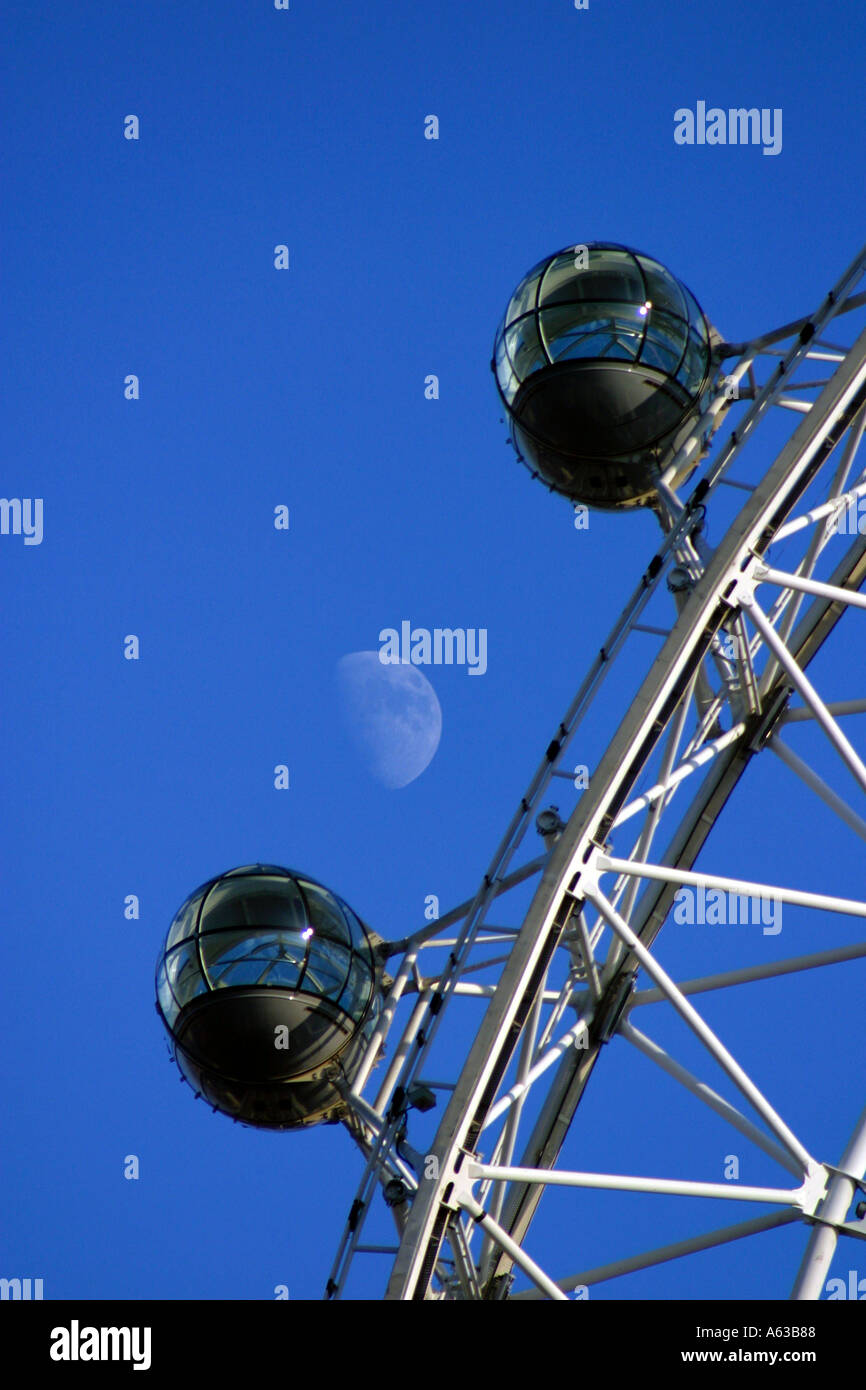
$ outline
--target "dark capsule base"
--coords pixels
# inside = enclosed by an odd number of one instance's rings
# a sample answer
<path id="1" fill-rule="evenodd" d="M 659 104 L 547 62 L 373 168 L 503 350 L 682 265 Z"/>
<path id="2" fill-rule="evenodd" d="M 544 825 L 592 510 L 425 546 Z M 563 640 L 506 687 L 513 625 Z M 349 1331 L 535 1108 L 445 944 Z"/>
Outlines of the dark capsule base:
<path id="1" fill-rule="evenodd" d="M 521 387 L 511 407 L 512 438 L 521 459 L 551 487 L 573 501 L 603 509 L 616 510 L 651 504 L 655 495 L 660 453 L 694 413 L 694 402 L 683 388 L 662 374 L 629 365 L 568 362 L 550 366 L 533 374 Z"/>
<path id="2" fill-rule="evenodd" d="M 271 989 L 224 989 L 193 1001 L 178 1017 L 174 1039 L 175 1060 L 192 1088 L 215 1109 L 244 1124 L 261 1128 L 288 1130 L 341 1119 L 346 1107 L 338 1085 L 350 1086 L 378 1012 L 376 1008 L 360 1030 L 349 1017 L 326 1001 Z M 275 1045 L 287 1039 L 287 1048 Z"/>

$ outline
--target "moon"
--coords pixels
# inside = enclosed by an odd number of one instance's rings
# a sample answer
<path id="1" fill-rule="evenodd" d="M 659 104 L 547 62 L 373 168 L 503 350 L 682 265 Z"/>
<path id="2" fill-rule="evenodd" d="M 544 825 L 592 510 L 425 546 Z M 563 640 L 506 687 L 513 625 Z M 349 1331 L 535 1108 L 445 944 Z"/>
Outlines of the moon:
<path id="1" fill-rule="evenodd" d="M 428 767 L 438 748 L 442 729 L 441 706 L 432 685 L 417 668 L 409 664 L 381 664 L 378 651 L 361 651 L 346 655 L 337 662 L 337 679 L 345 728 L 367 770 L 386 787 L 396 789 L 408 785 Z"/>

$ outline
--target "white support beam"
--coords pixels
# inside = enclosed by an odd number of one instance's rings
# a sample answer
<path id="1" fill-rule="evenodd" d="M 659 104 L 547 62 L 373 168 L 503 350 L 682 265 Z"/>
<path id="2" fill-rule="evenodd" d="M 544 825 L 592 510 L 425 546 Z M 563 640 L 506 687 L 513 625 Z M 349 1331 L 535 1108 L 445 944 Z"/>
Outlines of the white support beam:
<path id="1" fill-rule="evenodd" d="M 681 743 L 686 720 L 694 697 L 698 674 L 697 670 L 682 699 L 669 729 L 660 774 L 660 785 L 664 789 L 661 795 L 654 800 L 643 826 L 637 847 L 632 857 L 643 861 L 648 856 L 671 785 L 671 779 L 675 762 Z M 625 919 L 630 919 L 640 884 L 635 878 L 629 885 L 623 912 Z"/>
<path id="2" fill-rule="evenodd" d="M 866 957 L 866 943 L 858 943 L 853 945 L 756 966 L 746 967 L 740 969 L 676 983 L 682 995 L 690 995 L 778 977 L 788 974 L 845 962 Z M 660 988 L 636 991 L 629 1001 L 629 1009 L 656 1002 L 666 1002 L 667 996 Z"/>
<path id="3" fill-rule="evenodd" d="M 866 609 L 866 597 L 858 592 L 838 587 L 763 565 L 758 565 L 753 570 L 754 577 L 762 583 L 768 583 L 781 588 L 789 589 Z"/>
<path id="4" fill-rule="evenodd" d="M 743 591 L 740 596 L 740 604 L 746 608 L 752 621 L 804 700 L 814 712 L 817 721 L 862 788 L 866 792 L 866 767 L 830 713 L 816 690 L 780 638 L 751 593 Z"/>
<path id="5" fill-rule="evenodd" d="M 768 746 L 785 765 L 791 770 L 837 814 L 857 835 L 866 841 L 866 822 L 854 812 L 840 796 L 836 793 L 800 758 L 775 734 L 768 741 Z"/>
<path id="6" fill-rule="evenodd" d="M 715 1230 L 704 1235 L 669 1244 L 635 1256 L 592 1268 L 557 1281 L 558 1287 L 565 1291 L 586 1287 L 631 1273 L 641 1271 L 678 1258 L 713 1248 L 803 1219 L 800 1213 L 792 1211 L 774 1211 L 758 1218 Z M 511 1296 L 511 1300 L 533 1300 L 541 1296 L 533 1290 L 522 1290 Z"/>
<path id="7" fill-rule="evenodd" d="M 797 1189 L 782 1189 L 725 1183 L 699 1182 L 627 1175 L 592 1173 L 491 1165 L 471 1162 L 466 1174 L 470 1181 L 487 1177 L 494 1181 L 634 1192 L 639 1193 L 747 1201 L 793 1207 L 812 1212 L 815 1200 L 815 1182 L 807 1178 Z"/>
<path id="8" fill-rule="evenodd" d="M 484 945 L 500 943 L 504 941 L 512 941 L 519 934 L 519 928 L 496 927 L 494 931 L 489 935 L 482 929 L 476 934 L 475 945 L 477 947 Z M 438 948 L 451 948 L 462 945 L 461 938 L 436 938 L 420 943 L 419 949 Z"/>
<path id="9" fill-rule="evenodd" d="M 419 995 L 409 1020 L 395 1052 L 375 1100 L 374 1109 L 383 1116 L 392 1091 L 428 1010 L 433 991 L 423 990 Z"/>
<path id="10" fill-rule="evenodd" d="M 534 1003 L 521 1043 L 516 1083 L 525 1087 L 536 1046 L 536 1042 L 541 1013 L 542 1002 L 539 994 Z M 513 1159 L 519 1124 L 526 1095 L 526 1089 L 516 1097 L 507 1115 L 503 1131 L 497 1146 L 498 1152 L 496 1161 L 508 1164 Z M 494 1188 L 493 1199 L 488 1214 L 499 1223 L 506 1194 L 504 1186 Z M 489 1272 L 487 1268 L 492 1256 L 491 1237 L 486 1236 L 479 1261 L 480 1269 Z"/>
<path id="11" fill-rule="evenodd" d="M 783 524 L 775 533 L 772 544 L 776 545 L 801 530 L 813 525 L 820 520 L 844 509 L 851 501 L 855 501 L 862 496 L 866 496 L 866 482 L 858 485 L 828 502 L 820 504 L 799 516 Z"/>
<path id="12" fill-rule="evenodd" d="M 568 1007 L 578 991 L 577 981 L 574 973 L 572 969 L 561 987 L 557 999 L 538 1040 L 536 1046 L 536 1056 L 540 1057 L 544 1055 L 556 1030 L 559 1026 Z"/>
<path id="13" fill-rule="evenodd" d="M 649 975 L 664 992 L 675 1009 L 749 1101 L 774 1134 L 800 1164 L 805 1174 L 811 1172 L 815 1165 L 809 1153 L 709 1027 L 692 1006 L 652 955 L 598 889 L 588 884 L 583 891 L 603 914 L 614 931 L 620 936 Z"/>
<path id="14" fill-rule="evenodd" d="M 742 896 L 761 897 L 781 902 L 860 917 L 866 917 L 866 902 L 787 888 L 783 886 L 735 879 L 723 876 L 675 869 L 664 865 L 639 863 L 600 854 L 595 862 L 599 871 L 634 875 L 676 884 L 715 888 Z"/>
<path id="15" fill-rule="evenodd" d="M 598 969 L 595 961 L 592 944 L 590 943 L 582 907 L 576 916 L 577 930 L 579 935 L 582 955 L 588 984 L 593 1000 L 597 1002 L 601 997 L 602 993 Z"/>
<path id="16" fill-rule="evenodd" d="M 859 447 L 866 421 L 866 410 L 861 410 L 852 424 L 838 465 L 833 476 L 828 494 L 830 501 L 838 498 L 843 492 L 847 484 L 855 456 Z M 797 575 L 808 579 L 812 577 L 819 557 L 831 538 L 837 514 L 833 513 L 824 520 L 822 526 L 816 526 L 810 539 L 806 554 L 797 569 Z M 787 611 L 777 630 L 781 639 L 787 645 L 806 595 L 795 596 L 792 591 L 785 591 L 781 599 L 787 606 Z M 772 658 L 764 672 L 763 688 L 768 691 L 778 665 Z M 796 600 L 788 603 L 788 599 Z"/>
<path id="17" fill-rule="evenodd" d="M 443 988 L 447 978 L 456 982 L 452 986 L 452 991 L 465 976 L 492 968 L 507 961 L 510 957 L 507 954 L 483 959 L 464 964 L 450 975 L 436 976 L 422 976 L 417 985 L 418 990 Z"/>
<path id="18" fill-rule="evenodd" d="M 721 752 L 739 740 L 746 726 L 742 721 L 688 758 L 673 771 L 665 784 L 661 783 L 656 784 L 646 792 L 629 802 L 616 816 L 612 828 L 618 827 L 656 801 L 662 798 L 665 794 L 698 769 L 708 763 Z"/>
<path id="19" fill-rule="evenodd" d="M 550 1298 L 556 1301 L 569 1301 L 566 1295 L 522 1249 L 495 1220 L 486 1214 L 480 1205 L 468 1191 L 459 1196 L 458 1201 L 460 1206 L 469 1213 L 485 1233 L 494 1240 L 527 1275 L 538 1288 Z"/>
<path id="20" fill-rule="evenodd" d="M 634 1027 L 628 1019 L 623 1019 L 618 1030 L 622 1036 L 646 1056 L 751 1141 L 796 1177 L 801 1175 L 800 1165 L 745 1116 L 715 1091 L 697 1078 L 658 1044 Z"/>
<path id="21" fill-rule="evenodd" d="M 495 1122 L 546 1070 L 555 1063 L 570 1046 L 580 1046 L 586 1044 L 587 1026 L 585 1020 L 581 1019 L 559 1039 L 529 1070 L 523 1082 L 516 1082 L 505 1095 L 490 1109 L 483 1126 L 484 1130 Z"/>
<path id="22" fill-rule="evenodd" d="M 380 1019 L 368 1044 L 351 1089 L 351 1096 L 359 1096 L 378 1057 L 383 1042 L 389 1031 L 399 1001 L 407 985 L 410 974 L 416 962 L 417 952 L 411 949 L 405 955 L 389 992 Z"/>
<path id="23" fill-rule="evenodd" d="M 465 901 L 447 912 L 434 921 L 429 922 L 409 936 L 386 943 L 387 958 L 394 956 L 414 947 L 419 947 L 446 927 L 463 920 L 470 912 L 477 901 L 477 897 Z M 491 884 L 491 899 L 496 898 L 543 870 L 550 856 L 545 853 L 504 877 L 499 878 Z M 465 939 L 461 935 L 460 944 Z"/>
<path id="24" fill-rule="evenodd" d="M 492 984 L 488 985 L 482 985 L 470 982 L 461 982 L 455 984 L 450 992 L 454 995 L 482 999 L 492 998 L 496 991 L 497 986 Z M 555 1003 L 561 998 L 561 990 L 545 990 L 542 995 L 545 1003 Z"/>
<path id="25" fill-rule="evenodd" d="M 866 698 L 827 703 L 826 708 L 835 717 L 866 712 Z M 814 719 L 813 711 L 807 707 L 795 707 L 785 711 L 780 720 L 780 724 L 803 722 Z"/>

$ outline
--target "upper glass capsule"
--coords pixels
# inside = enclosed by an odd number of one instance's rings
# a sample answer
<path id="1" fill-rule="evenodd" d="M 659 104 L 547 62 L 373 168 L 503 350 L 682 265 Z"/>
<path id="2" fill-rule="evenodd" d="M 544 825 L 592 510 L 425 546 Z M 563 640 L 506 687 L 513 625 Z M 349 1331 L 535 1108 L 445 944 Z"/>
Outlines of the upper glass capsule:
<path id="1" fill-rule="evenodd" d="M 495 339 L 492 364 L 518 453 L 553 489 L 585 504 L 614 509 L 653 503 L 661 457 L 675 445 L 699 406 L 709 383 L 711 364 L 711 328 L 692 293 L 656 260 L 620 245 L 590 243 L 560 251 L 532 268 L 513 294 Z"/>
<path id="2" fill-rule="evenodd" d="M 187 1078 L 213 1106 L 251 1125 L 286 1128 L 337 1117 L 342 1101 L 337 1081 L 350 1082 L 380 1009 L 376 963 L 368 930 L 345 902 L 311 878 L 276 866 L 254 865 L 235 869 L 202 885 L 186 900 L 171 925 L 157 967 L 157 1008 L 172 1037 L 176 1060 Z"/>

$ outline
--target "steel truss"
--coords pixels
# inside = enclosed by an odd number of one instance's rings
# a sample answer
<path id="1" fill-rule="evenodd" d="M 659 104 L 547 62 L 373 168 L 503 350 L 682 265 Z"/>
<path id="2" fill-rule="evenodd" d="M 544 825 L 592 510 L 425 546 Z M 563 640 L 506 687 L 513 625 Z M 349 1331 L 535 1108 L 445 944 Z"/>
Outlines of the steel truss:
<path id="1" fill-rule="evenodd" d="M 390 970 L 384 1015 L 347 1100 L 347 1125 L 367 1159 L 328 1282 L 327 1297 L 342 1295 L 356 1254 L 391 1258 L 387 1298 L 550 1298 L 799 1221 L 812 1228 L 792 1298 L 818 1298 L 840 1235 L 866 1239 L 866 1219 L 850 1215 L 866 1169 L 866 1110 L 837 1166 L 811 1153 L 691 1001 L 760 981 L 857 963 L 866 957 L 866 937 L 809 953 L 677 982 L 664 968 L 656 948 L 661 929 L 683 889 L 729 895 L 729 901 L 787 904 L 855 922 L 866 917 L 866 901 L 827 892 L 811 862 L 796 887 L 694 868 L 713 826 L 754 760 L 769 751 L 841 827 L 866 840 L 866 766 L 842 726 L 866 711 L 864 695 L 827 703 L 807 671 L 848 610 L 865 608 L 866 536 L 839 534 L 866 491 L 860 447 L 866 424 L 866 247 L 814 313 L 747 343 L 719 347 L 715 388 L 706 410 L 662 474 L 663 543 L 561 720 L 473 899 L 381 950 Z M 780 1186 L 576 1171 L 558 1166 L 581 1099 L 606 1043 L 616 1038 L 653 1063 L 785 1170 Z M 770 1206 L 769 1213 L 573 1273 L 550 1275 L 534 1260 L 525 1243 L 543 1193 L 569 1188 L 713 1198 Z M 545 853 L 527 855 L 527 833 L 550 790 L 572 794 L 572 742 L 603 686 L 614 687 L 623 717 L 569 815 L 542 825 Z M 665 1001 L 709 1054 L 729 1096 L 702 1080 L 637 1026 L 636 1011 Z M 793 746 L 804 722 L 820 730 L 838 756 L 839 785 L 831 787 Z M 768 471 L 752 445 L 756 428 L 778 406 L 796 425 Z M 703 537 L 705 505 L 745 497 L 714 552 Z M 381 1189 L 396 1224 L 396 1242 L 363 1238 Z M 470 1026 L 453 1013 L 484 1010 L 468 1055 L 454 1056 L 453 1034 Z M 655 655 L 637 692 L 628 687 L 628 672 L 644 664 L 647 637 L 655 642 Z M 693 466 L 691 495 L 683 502 L 672 486 Z M 437 1128 L 425 1117 L 439 1095 L 445 1106 Z M 714 437 L 729 415 L 736 423 L 718 448 Z M 528 1287 L 511 1292 L 518 1270 Z M 673 592 L 676 620 L 664 616 Z M 534 883 L 528 911 L 520 899 Z"/>

